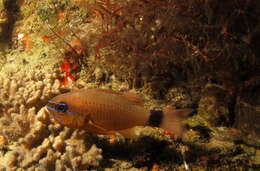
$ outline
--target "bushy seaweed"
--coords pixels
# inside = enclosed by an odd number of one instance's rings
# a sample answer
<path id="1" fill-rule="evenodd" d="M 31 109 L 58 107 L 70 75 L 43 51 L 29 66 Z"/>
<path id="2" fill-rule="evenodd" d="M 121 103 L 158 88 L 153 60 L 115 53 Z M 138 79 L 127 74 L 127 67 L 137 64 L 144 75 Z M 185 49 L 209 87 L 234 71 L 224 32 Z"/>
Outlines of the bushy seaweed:
<path id="1" fill-rule="evenodd" d="M 259 25 L 260 3 L 256 1 L 251 1 L 233 0 L 225 2 L 214 0 L 209 1 L 205 0 L 193 0 L 189 1 L 173 0 L 133 0 L 129 1 L 121 0 L 116 1 L 102 0 L 98 0 L 93 8 L 99 13 L 103 20 L 103 32 L 99 38 L 99 42 L 96 46 L 96 53 L 97 59 L 105 63 L 107 67 L 122 78 L 127 80 L 135 86 L 142 86 L 146 83 L 150 83 L 151 85 L 160 84 L 160 87 L 170 87 L 177 83 L 188 81 L 198 82 L 198 80 L 211 81 L 233 88 L 251 78 L 259 67 L 259 61 L 258 56 L 260 52 L 256 47 L 259 39 Z"/>

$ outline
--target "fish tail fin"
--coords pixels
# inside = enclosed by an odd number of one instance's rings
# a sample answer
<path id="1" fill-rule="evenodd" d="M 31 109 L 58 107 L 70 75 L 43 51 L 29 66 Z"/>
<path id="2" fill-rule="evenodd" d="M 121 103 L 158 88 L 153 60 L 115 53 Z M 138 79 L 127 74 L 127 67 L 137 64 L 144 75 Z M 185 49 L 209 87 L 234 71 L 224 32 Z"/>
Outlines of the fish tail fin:
<path id="1" fill-rule="evenodd" d="M 188 114 L 192 112 L 192 109 L 176 109 L 173 107 L 165 107 L 163 110 L 163 117 L 161 122 L 160 127 L 167 131 L 170 131 L 171 134 L 180 139 L 186 130 L 183 125 L 182 121 Z"/>

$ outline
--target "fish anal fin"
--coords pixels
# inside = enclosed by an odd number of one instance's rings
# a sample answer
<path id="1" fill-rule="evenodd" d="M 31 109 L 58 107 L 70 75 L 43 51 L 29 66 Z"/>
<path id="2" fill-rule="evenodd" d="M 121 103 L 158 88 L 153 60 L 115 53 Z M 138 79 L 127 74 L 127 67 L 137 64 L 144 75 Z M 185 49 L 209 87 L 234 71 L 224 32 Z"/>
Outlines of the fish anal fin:
<path id="1" fill-rule="evenodd" d="M 128 138 L 134 140 L 138 139 L 140 135 L 139 136 L 140 132 L 140 130 L 144 127 L 140 126 L 137 126 L 130 128 L 117 131 L 119 133 L 126 138 Z"/>
<path id="2" fill-rule="evenodd" d="M 121 96 L 123 96 L 129 100 L 130 101 L 137 105 L 139 105 L 143 106 L 144 104 L 144 98 L 142 96 L 132 92 L 125 92 L 121 94 L 123 95 Z"/>
<path id="3" fill-rule="evenodd" d="M 172 107 L 165 107 L 163 111 L 164 115 L 162 122 L 160 126 L 161 127 L 164 129 L 168 131 L 168 130 L 172 132 L 176 137 L 181 138 L 184 133 L 185 133 L 186 129 L 185 129 L 183 124 L 182 121 L 186 116 L 194 110 L 190 109 L 176 109 Z"/>

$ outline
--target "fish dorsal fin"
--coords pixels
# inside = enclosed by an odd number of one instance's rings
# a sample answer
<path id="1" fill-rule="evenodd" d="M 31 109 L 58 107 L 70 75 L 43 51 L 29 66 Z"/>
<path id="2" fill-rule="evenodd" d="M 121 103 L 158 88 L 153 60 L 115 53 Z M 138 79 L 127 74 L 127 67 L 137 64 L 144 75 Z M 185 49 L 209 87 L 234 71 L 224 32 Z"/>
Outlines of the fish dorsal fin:
<path id="1" fill-rule="evenodd" d="M 134 104 L 143 106 L 144 104 L 144 100 L 142 96 L 132 92 L 120 92 L 109 89 L 97 89 L 95 90 L 99 91 L 112 94 L 119 95 L 124 97 L 128 100 Z"/>
<path id="2" fill-rule="evenodd" d="M 119 92 L 109 89 L 95 89 L 98 91 L 107 93 L 111 94 L 122 95 L 122 94 L 123 93 Z"/>
<path id="3" fill-rule="evenodd" d="M 133 103 L 137 105 L 139 105 L 143 106 L 144 104 L 144 98 L 142 96 L 132 92 L 126 92 L 122 93 L 122 96 L 126 98 Z"/>

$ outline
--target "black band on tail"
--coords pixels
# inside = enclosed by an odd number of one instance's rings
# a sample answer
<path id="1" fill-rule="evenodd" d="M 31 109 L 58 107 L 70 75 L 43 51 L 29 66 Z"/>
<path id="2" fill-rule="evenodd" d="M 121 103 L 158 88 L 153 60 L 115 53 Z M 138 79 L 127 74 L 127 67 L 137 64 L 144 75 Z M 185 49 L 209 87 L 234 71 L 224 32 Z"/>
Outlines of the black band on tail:
<path id="1" fill-rule="evenodd" d="M 161 110 L 151 110 L 150 112 L 150 116 L 148 121 L 148 125 L 151 126 L 155 127 L 159 127 L 162 121 L 163 117 L 163 111 Z"/>

